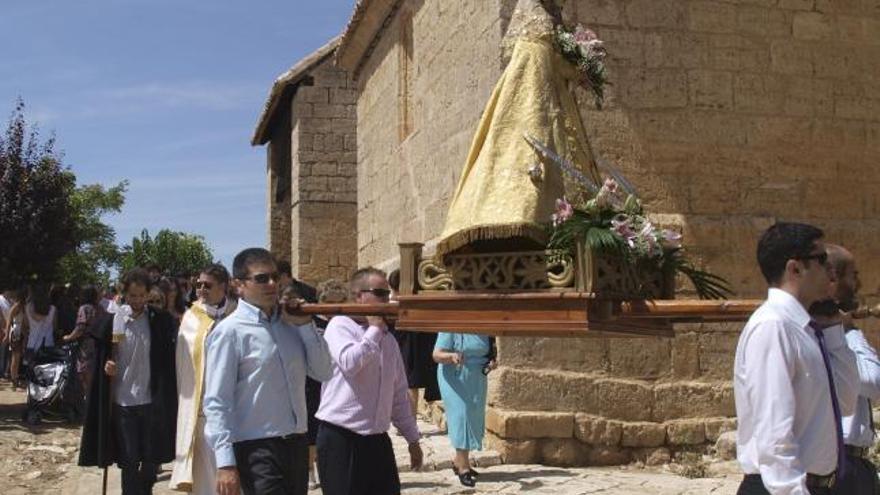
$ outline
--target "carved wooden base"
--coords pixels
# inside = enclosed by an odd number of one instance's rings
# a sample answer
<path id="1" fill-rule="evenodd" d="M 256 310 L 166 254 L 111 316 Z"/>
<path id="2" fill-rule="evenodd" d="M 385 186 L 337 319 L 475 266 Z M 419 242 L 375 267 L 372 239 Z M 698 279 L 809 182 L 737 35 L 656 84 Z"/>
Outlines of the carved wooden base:
<path id="1" fill-rule="evenodd" d="M 626 295 L 632 290 L 641 291 L 647 282 L 662 295 L 670 294 L 671 280 L 667 275 L 653 273 L 648 277 L 624 272 L 611 261 L 597 259 L 585 250 L 574 263 L 569 259 L 555 260 L 546 252 L 528 252 L 452 255 L 441 263 L 431 259 L 421 260 L 421 243 L 401 244 L 401 280 L 399 301 L 395 303 L 367 305 L 352 304 L 304 305 L 300 310 L 306 314 L 341 314 L 359 318 L 369 315 L 382 315 L 395 320 L 397 329 L 409 331 L 475 333 L 499 336 L 585 337 L 600 336 L 674 336 L 672 324 L 676 322 L 712 321 L 745 321 L 762 301 L 679 301 L 658 299 L 646 300 Z M 632 286 L 634 276 L 640 279 Z"/>

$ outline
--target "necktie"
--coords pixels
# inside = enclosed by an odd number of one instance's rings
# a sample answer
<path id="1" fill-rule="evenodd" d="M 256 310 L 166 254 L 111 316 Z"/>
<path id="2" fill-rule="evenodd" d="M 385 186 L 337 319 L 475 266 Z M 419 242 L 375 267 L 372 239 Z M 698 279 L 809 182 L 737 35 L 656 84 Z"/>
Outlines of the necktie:
<path id="1" fill-rule="evenodd" d="M 837 473 L 838 480 L 843 475 L 845 464 L 845 453 L 842 428 L 842 419 L 831 367 L 823 330 L 815 323 L 809 324 L 813 329 L 817 338 L 827 374 L 831 396 L 831 400 L 834 416 L 838 450 Z"/>

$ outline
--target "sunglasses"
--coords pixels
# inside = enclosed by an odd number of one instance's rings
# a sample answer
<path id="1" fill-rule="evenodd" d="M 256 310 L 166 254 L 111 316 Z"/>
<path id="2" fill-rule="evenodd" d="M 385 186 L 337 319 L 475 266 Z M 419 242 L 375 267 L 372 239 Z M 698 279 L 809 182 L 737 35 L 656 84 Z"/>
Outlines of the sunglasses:
<path id="1" fill-rule="evenodd" d="M 820 265 L 826 265 L 828 260 L 828 256 L 827 252 L 823 252 L 819 253 L 802 256 L 796 257 L 796 259 L 803 261 L 811 260 L 813 259 L 817 260 Z"/>
<path id="2" fill-rule="evenodd" d="M 251 280 L 258 284 L 266 284 L 270 282 L 270 280 L 274 282 L 278 282 L 280 278 L 280 274 L 277 272 L 273 273 L 261 273 L 248 277 L 243 277 L 242 280 Z"/>
<path id="3" fill-rule="evenodd" d="M 370 289 L 361 289 L 360 292 L 363 293 L 370 293 L 379 298 L 385 298 L 389 297 L 391 292 L 390 289 L 382 288 L 372 288 Z"/>
<path id="4" fill-rule="evenodd" d="M 205 289 L 210 290 L 213 286 L 213 284 L 209 282 L 198 281 L 197 283 L 196 281 L 195 287 L 198 289 Z"/>

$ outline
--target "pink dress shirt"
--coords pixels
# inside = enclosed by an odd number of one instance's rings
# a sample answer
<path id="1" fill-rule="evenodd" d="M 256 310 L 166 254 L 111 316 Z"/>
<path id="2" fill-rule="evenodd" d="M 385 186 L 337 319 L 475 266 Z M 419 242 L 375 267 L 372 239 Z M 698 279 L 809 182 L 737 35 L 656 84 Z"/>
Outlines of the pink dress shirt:
<path id="1" fill-rule="evenodd" d="M 388 331 L 372 326 L 365 329 L 353 320 L 344 316 L 337 316 L 330 321 L 324 335 L 334 364 L 332 378 L 323 383 L 320 407 L 315 416 L 321 420 L 362 435 L 380 434 L 387 432 L 392 422 L 410 444 L 417 441 L 420 436 L 415 418 L 412 413 L 408 396 L 408 387 L 404 365 L 396 340 Z"/>

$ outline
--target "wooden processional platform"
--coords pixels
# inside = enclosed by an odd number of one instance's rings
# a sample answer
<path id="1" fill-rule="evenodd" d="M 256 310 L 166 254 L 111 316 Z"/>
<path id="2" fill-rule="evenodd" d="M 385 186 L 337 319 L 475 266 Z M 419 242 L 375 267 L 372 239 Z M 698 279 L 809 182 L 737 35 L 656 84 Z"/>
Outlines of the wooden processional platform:
<path id="1" fill-rule="evenodd" d="M 400 294 L 396 302 L 370 305 L 350 304 L 309 304 L 302 307 L 303 313 L 330 315 L 341 314 L 357 317 L 379 314 L 395 321 L 396 328 L 407 331 L 473 333 L 497 336 L 583 337 L 610 336 L 623 337 L 674 336 L 673 323 L 745 321 L 763 301 L 757 300 L 672 300 L 674 281 L 667 276 L 645 281 L 644 276 L 639 283 L 651 285 L 657 298 L 635 299 L 624 296 L 632 290 L 632 274 L 621 273 L 621 269 L 581 251 L 577 259 L 559 259 L 543 251 L 451 255 L 442 261 L 421 258 L 421 244 L 401 244 Z"/>
<path id="2" fill-rule="evenodd" d="M 303 312 L 310 314 L 342 314 L 353 316 L 382 315 L 396 322 L 396 328 L 407 331 L 473 333 L 497 336 L 587 337 L 646 337 L 651 336 L 674 337 L 672 323 L 745 321 L 763 301 L 757 300 L 725 300 L 721 301 L 679 300 L 631 301 L 617 303 L 609 314 L 607 301 L 599 301 L 591 293 L 563 292 L 465 293 L 447 292 L 400 296 L 398 302 L 368 305 L 354 304 L 309 304 L 302 307 Z"/>

